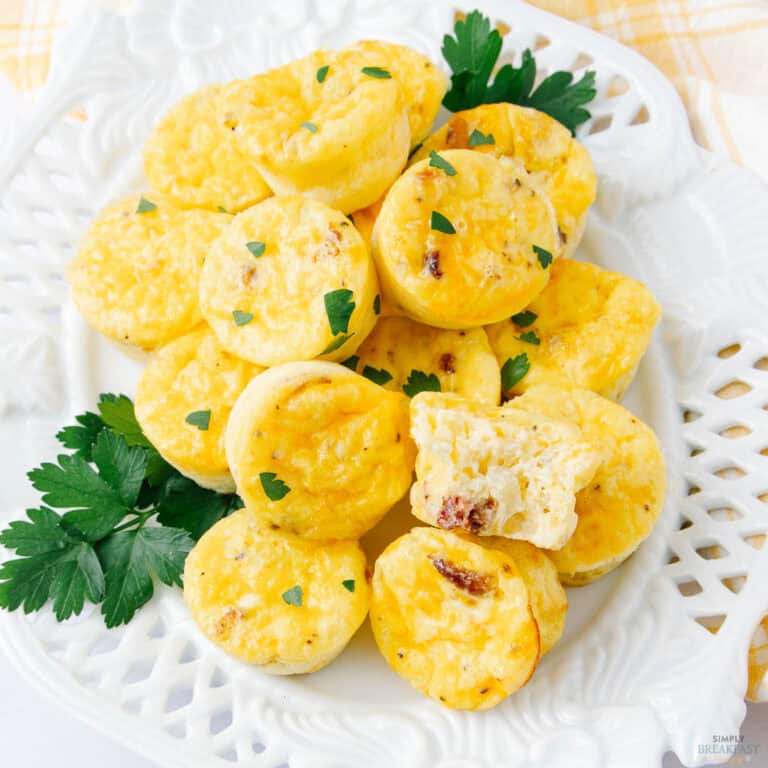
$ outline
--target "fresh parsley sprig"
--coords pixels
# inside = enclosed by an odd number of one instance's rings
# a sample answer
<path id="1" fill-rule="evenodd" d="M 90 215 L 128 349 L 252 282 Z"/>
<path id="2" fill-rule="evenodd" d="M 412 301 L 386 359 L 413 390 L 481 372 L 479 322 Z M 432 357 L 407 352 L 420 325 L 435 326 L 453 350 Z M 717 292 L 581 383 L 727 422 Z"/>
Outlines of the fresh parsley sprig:
<path id="1" fill-rule="evenodd" d="M 548 76 L 534 89 L 537 70 L 535 58 L 529 49 L 524 50 L 519 68 L 507 63 L 500 67 L 491 80 L 502 46 L 501 34 L 480 11 L 476 10 L 455 22 L 454 36 L 444 35 L 442 53 L 452 71 L 450 88 L 444 97 L 443 105 L 452 112 L 473 108 L 481 104 L 508 102 L 537 109 L 548 114 L 574 133 L 577 127 L 590 118 L 591 114 L 584 106 L 593 100 L 596 94 L 594 71 L 587 71 L 576 83 L 570 71 L 557 71 Z"/>
<path id="2" fill-rule="evenodd" d="M 18 556 L 0 565 L 0 606 L 9 610 L 23 609 L 27 613 L 41 609 L 50 599 L 58 621 L 80 614 L 86 601 L 99 604 L 108 628 L 126 623 L 153 595 L 155 578 L 168 585 L 180 585 L 185 558 L 197 538 L 219 519 L 243 505 L 238 496 L 202 489 L 165 462 L 143 433 L 134 413 L 133 402 L 124 395 L 102 394 L 96 412 L 87 412 L 76 417 L 76 424 L 63 428 L 56 437 L 68 452 L 28 473 L 32 486 L 42 494 L 42 507 L 27 510 L 27 519 L 11 522 L 0 534 L 0 543 Z"/>

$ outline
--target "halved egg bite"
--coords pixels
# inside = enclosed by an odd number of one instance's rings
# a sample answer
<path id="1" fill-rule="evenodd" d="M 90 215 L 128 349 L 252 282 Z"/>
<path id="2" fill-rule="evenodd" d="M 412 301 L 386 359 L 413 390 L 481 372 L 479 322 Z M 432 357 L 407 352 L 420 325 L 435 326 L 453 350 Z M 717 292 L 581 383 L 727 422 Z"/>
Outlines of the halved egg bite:
<path id="1" fill-rule="evenodd" d="M 380 75 L 379 68 L 368 68 L 343 51 L 321 51 L 268 72 L 224 87 L 224 113 L 234 115 L 235 136 L 239 150 L 254 162 L 270 188 L 279 195 L 302 194 L 347 212 L 362 208 L 374 202 L 396 178 L 406 163 L 410 145 L 410 127 L 403 90 L 398 80 Z"/>
<path id="2" fill-rule="evenodd" d="M 376 642 L 390 666 L 419 691 L 450 708 L 476 710 L 491 708 L 524 685 L 532 675 L 540 655 L 539 630 L 529 603 L 528 590 L 513 560 L 502 552 L 486 548 L 449 532 L 430 528 L 416 527 L 390 545 L 376 561 L 372 585 L 371 622 Z"/>
<path id="3" fill-rule="evenodd" d="M 408 399 L 404 394 L 387 391 L 340 365 L 316 361 L 282 364 L 257 375 L 243 392 L 231 413 L 226 439 L 226 452 L 236 486 L 250 513 L 266 523 L 314 539 L 358 538 L 377 523 L 410 486 L 415 451 L 408 435 Z"/>
<path id="4" fill-rule="evenodd" d="M 69 280 L 73 299 L 84 318 L 98 331 L 115 341 L 151 350 L 190 330 L 202 320 L 197 297 L 197 289 L 201 267 L 212 244 L 229 221 L 229 216 L 200 210 L 183 211 L 158 195 L 148 193 L 147 197 L 135 195 L 124 198 L 103 210 L 91 225 L 80 244 L 79 250 L 69 269 Z"/>
<path id="5" fill-rule="evenodd" d="M 552 263 L 550 282 L 544 290 L 525 310 L 485 329 L 500 365 L 525 353 L 529 364 L 529 371 L 511 387 L 506 394 L 519 394 L 534 386 L 542 384 L 589 389 L 611 399 L 620 399 L 633 379 L 640 360 L 650 341 L 653 329 L 660 316 L 660 307 L 648 289 L 638 281 L 584 262 L 562 259 Z"/>
<path id="6" fill-rule="evenodd" d="M 252 162 L 237 149 L 234 133 L 235 115 L 224 108 L 222 98 L 223 86 L 210 86 L 185 97 L 166 114 L 151 133 L 144 148 L 144 170 L 152 188 L 168 195 L 181 207 L 205 209 L 235 213 L 273 194 Z"/>
<path id="7" fill-rule="evenodd" d="M 556 549 L 564 545 L 576 528 L 575 494 L 591 480 L 600 461 L 598 450 L 573 422 L 541 414 L 484 405 L 453 394 L 423 392 L 411 400 L 411 434 L 417 446 L 416 480 L 410 494 L 413 514 L 421 520 L 447 530 L 463 530 L 482 536 L 494 535 L 527 540 L 538 546 Z"/>
<path id="8" fill-rule="evenodd" d="M 204 316 L 226 349 L 236 356 L 264 366 L 295 360 L 306 360 L 323 355 L 330 359 L 343 359 L 356 349 L 373 326 L 378 285 L 373 263 L 359 234 L 344 215 L 317 201 L 295 196 L 270 198 L 236 216 L 210 250 L 200 280 L 200 305 Z"/>
<path id="9" fill-rule="evenodd" d="M 369 607 L 369 586 L 367 581 L 365 555 L 356 542 L 346 541 L 331 543 L 308 540 L 263 526 L 244 509 L 221 520 L 206 532 L 187 556 L 184 577 L 184 598 L 196 623 L 207 638 L 233 656 L 273 674 L 297 674 L 315 671 L 332 661 L 342 650 L 364 620 Z"/>
<path id="10" fill-rule="evenodd" d="M 504 409 L 523 411 L 571 421 L 580 427 L 585 437 L 599 448 L 603 460 L 591 481 L 576 497 L 577 526 L 570 540 L 560 550 L 549 552 L 564 583 L 570 585 L 587 584 L 614 569 L 629 556 L 650 533 L 664 503 L 666 484 L 665 465 L 658 441 L 651 429 L 625 408 L 592 392 L 581 390 L 565 390 L 549 386 L 537 386 L 507 404 Z"/>
<path id="11" fill-rule="evenodd" d="M 506 318 L 528 305 L 546 287 L 553 255 L 557 248 L 557 227 L 551 204 L 514 160 L 464 150 L 442 152 L 437 166 L 427 159 L 409 168 L 392 186 L 386 196 L 373 232 L 373 252 L 384 292 L 411 318 L 438 327 L 463 329 Z"/>
<path id="12" fill-rule="evenodd" d="M 580 241 L 585 226 L 587 211 L 594 201 L 596 193 L 596 179 L 590 155 L 562 124 L 543 112 L 507 103 L 483 105 L 453 114 L 447 123 L 425 141 L 414 157 L 414 162 L 420 161 L 434 151 L 441 152 L 448 149 L 470 149 L 495 155 L 513 157 L 520 161 L 528 172 L 541 183 L 554 208 L 558 222 L 560 243 L 564 255 L 571 255 Z"/>
<path id="13" fill-rule="evenodd" d="M 234 492 L 234 482 L 229 471 L 224 448 L 224 435 L 231 408 L 246 385 L 262 368 L 230 355 L 207 326 L 203 326 L 156 350 L 138 382 L 135 401 L 136 416 L 144 432 L 163 457 L 181 472 L 202 486 L 222 492 Z"/>
<path id="14" fill-rule="evenodd" d="M 500 398 L 500 376 L 498 363 L 481 328 L 457 331 L 440 329 L 418 323 L 403 317 L 387 317 L 379 319 L 374 329 L 354 355 L 342 363 L 388 389 L 409 394 L 414 387 L 414 378 L 427 380 L 432 389 L 444 392 L 454 392 L 484 403 L 497 405 Z"/>

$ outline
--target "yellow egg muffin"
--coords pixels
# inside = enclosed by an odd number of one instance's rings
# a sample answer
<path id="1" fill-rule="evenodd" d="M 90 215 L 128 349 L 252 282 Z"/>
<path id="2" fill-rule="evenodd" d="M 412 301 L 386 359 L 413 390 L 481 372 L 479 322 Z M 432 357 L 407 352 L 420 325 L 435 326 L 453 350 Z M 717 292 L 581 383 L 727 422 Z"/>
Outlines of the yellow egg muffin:
<path id="1" fill-rule="evenodd" d="M 388 72 L 401 84 L 404 92 L 411 134 L 411 146 L 415 146 L 424 140 L 432 128 L 443 98 L 448 88 L 448 76 L 434 65 L 428 57 L 409 47 L 378 40 L 367 40 L 355 43 L 344 51 L 344 59 L 348 56 L 359 66 L 372 67 Z"/>
<path id="2" fill-rule="evenodd" d="M 557 568 L 563 583 L 576 586 L 589 583 L 615 568 L 629 556 L 650 533 L 664 503 L 666 484 L 665 466 L 658 440 L 651 429 L 625 408 L 592 392 L 584 390 L 569 390 L 543 385 L 531 389 L 505 406 L 509 410 L 525 411 L 560 419 L 567 419 L 578 425 L 587 439 L 599 446 L 602 462 L 591 481 L 576 497 L 577 526 L 572 537 L 560 550 L 549 552 Z"/>
<path id="3" fill-rule="evenodd" d="M 526 353 L 530 366 L 526 375 L 510 388 L 506 394 L 519 394 L 534 386 L 542 384 L 589 389 L 611 399 L 620 399 L 633 379 L 639 362 L 647 347 L 660 314 L 660 307 L 651 293 L 642 283 L 616 272 L 611 272 L 591 264 L 561 258 L 552 264 L 549 284 L 525 311 L 485 328 L 501 367 L 508 360 Z"/>
<path id="4" fill-rule="evenodd" d="M 567 596 L 559 579 L 557 569 L 546 552 L 525 541 L 498 537 L 475 537 L 471 540 L 482 545 L 502 552 L 513 559 L 528 590 L 530 604 L 540 632 L 542 655 L 546 654 L 561 638 L 564 630 L 568 605 Z"/>
<path id="5" fill-rule="evenodd" d="M 540 547 L 561 548 L 576 528 L 575 494 L 589 483 L 600 461 L 598 450 L 576 425 L 567 420 L 552 418 L 545 415 L 481 404 L 450 393 L 422 392 L 411 400 L 411 434 L 417 446 L 416 479 L 410 494 L 413 514 L 423 521 L 447 530 L 465 530 L 480 536 L 500 536 L 526 540 Z"/>
<path id="6" fill-rule="evenodd" d="M 350 541 L 331 543 L 312 541 L 261 526 L 245 509 L 221 520 L 206 532 L 187 556 L 184 575 L 184 598 L 194 620 L 206 637 L 228 653 L 269 673 L 282 675 L 312 672 L 322 668 L 339 654 L 364 620 L 369 606 L 369 586 L 367 581 L 365 556 L 357 543 Z"/>
<path id="7" fill-rule="evenodd" d="M 266 523 L 314 539 L 349 539 L 359 537 L 377 523 L 397 500 L 405 494 L 411 481 L 415 450 L 408 436 L 408 399 L 404 394 L 387 391 L 339 364 L 316 361 L 278 365 L 256 376 L 240 396 L 230 416 L 226 439 L 226 453 L 237 488 L 250 513 Z"/>
<path id="8" fill-rule="evenodd" d="M 322 50 L 264 74 L 225 86 L 224 111 L 234 116 L 236 142 L 240 151 L 254 162 L 270 188 L 279 195 L 302 194 L 347 212 L 364 207 L 378 199 L 399 174 L 407 161 L 410 144 L 410 127 L 403 90 L 397 79 L 366 73 L 361 66 L 353 65 L 349 53 Z"/>
<path id="9" fill-rule="evenodd" d="M 466 150 L 441 152 L 442 167 L 433 167 L 428 159 L 410 167 L 390 188 L 374 226 L 373 252 L 384 292 L 411 318 L 438 327 L 462 329 L 501 320 L 525 307 L 544 289 L 549 278 L 549 265 L 557 246 L 557 227 L 551 204 L 515 161 Z"/>
<path id="10" fill-rule="evenodd" d="M 200 280 L 200 306 L 204 316 L 226 349 L 236 356 L 264 366 L 295 360 L 307 360 L 324 355 L 328 359 L 343 359 L 356 349 L 375 323 L 375 307 L 378 285 L 372 260 L 359 234 L 344 215 L 317 201 L 296 196 L 270 198 L 236 216 L 210 250 Z"/>
<path id="11" fill-rule="evenodd" d="M 540 111 L 507 103 L 483 105 L 453 114 L 448 122 L 425 141 L 412 160 L 417 162 L 429 156 L 430 152 L 451 149 L 471 149 L 499 156 L 511 156 L 520 161 L 529 173 L 540 181 L 553 205 L 558 221 L 560 242 L 564 256 L 571 255 L 580 241 L 585 226 L 587 211 L 594 201 L 596 193 L 596 179 L 590 154 L 559 121 Z"/>
<path id="12" fill-rule="evenodd" d="M 69 269 L 69 281 L 74 302 L 87 321 L 97 330 L 115 341 L 148 349 L 153 349 L 189 331 L 201 321 L 197 292 L 200 270 L 212 243 L 229 221 L 230 216 L 201 210 L 183 211 L 155 193 L 146 196 L 131 195 L 110 205 L 99 214 L 81 241 L 78 252 Z"/>
<path id="13" fill-rule="evenodd" d="M 479 710 L 491 708 L 524 685 L 532 675 L 540 655 L 539 631 L 531 608 L 525 583 L 512 558 L 499 551 L 488 549 L 449 532 L 430 528 L 416 527 L 389 545 L 376 561 L 372 584 L 371 623 L 377 644 L 391 667 L 419 691 L 448 707 L 456 709 Z"/>
<path id="14" fill-rule="evenodd" d="M 185 97 L 164 116 L 150 135 L 144 149 L 144 170 L 151 187 L 170 196 L 182 208 L 203 208 L 234 213 L 258 202 L 272 194 L 253 162 L 237 149 L 233 127 L 235 116 L 223 107 L 222 86 L 209 86 Z"/>
<path id="15" fill-rule="evenodd" d="M 430 387 L 441 392 L 454 392 L 481 402 L 498 405 L 500 397 L 500 379 L 499 366 L 482 328 L 475 328 L 464 331 L 446 330 L 424 325 L 403 317 L 387 317 L 379 319 L 374 329 L 354 355 L 342 363 L 388 389 L 409 394 L 414 386 L 414 379 L 419 381 L 426 375 Z"/>
<path id="16" fill-rule="evenodd" d="M 226 352 L 210 329 L 204 325 L 162 347 L 153 354 L 138 383 L 135 401 L 136 416 L 145 434 L 165 460 L 201 486 L 223 492 L 234 492 L 234 484 L 225 456 L 224 435 L 231 408 L 246 385 L 262 368 L 235 357 Z"/>

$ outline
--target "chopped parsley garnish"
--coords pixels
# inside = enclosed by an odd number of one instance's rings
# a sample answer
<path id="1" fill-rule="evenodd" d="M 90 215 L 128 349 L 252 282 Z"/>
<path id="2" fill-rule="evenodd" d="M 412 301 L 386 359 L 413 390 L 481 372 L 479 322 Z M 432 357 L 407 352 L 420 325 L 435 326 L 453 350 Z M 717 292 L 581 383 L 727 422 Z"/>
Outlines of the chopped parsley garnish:
<path id="1" fill-rule="evenodd" d="M 535 331 L 527 331 L 521 334 L 518 338 L 520 341 L 528 343 L 535 345 L 540 345 L 540 338 L 536 335 Z"/>
<path id="2" fill-rule="evenodd" d="M 347 358 L 339 363 L 342 365 L 355 372 L 360 359 L 356 354 Z"/>
<path id="3" fill-rule="evenodd" d="M 319 68 L 316 72 L 316 79 L 318 83 L 323 83 L 326 78 L 330 68 L 329 65 L 324 65 Z"/>
<path id="4" fill-rule="evenodd" d="M 530 368 L 530 364 L 526 352 L 512 358 L 508 358 L 501 369 L 501 381 L 503 390 L 508 391 L 520 381 L 528 372 Z"/>
<path id="5" fill-rule="evenodd" d="M 538 318 L 537 314 L 529 310 L 524 311 L 516 314 L 511 317 L 511 321 L 520 327 L 528 327 Z"/>
<path id="6" fill-rule="evenodd" d="M 373 306 L 373 310 L 375 315 L 380 315 L 381 311 L 381 298 L 380 294 L 377 294 L 374 299 Z"/>
<path id="7" fill-rule="evenodd" d="M 393 376 L 385 369 L 377 369 L 366 365 L 362 371 L 362 376 L 379 385 L 383 385 L 392 380 Z"/>
<path id="8" fill-rule="evenodd" d="M 265 252 L 266 244 L 260 241 L 252 241 L 245 244 L 247 248 L 252 255 L 257 258 L 262 256 Z"/>
<path id="9" fill-rule="evenodd" d="M 296 607 L 302 607 L 303 603 L 303 590 L 300 585 L 296 585 L 282 593 L 282 599 L 287 604 Z"/>
<path id="10" fill-rule="evenodd" d="M 300 127 L 302 127 L 314 134 L 318 131 L 317 125 L 312 122 L 308 121 L 303 121 L 305 122 L 300 123 Z"/>
<path id="11" fill-rule="evenodd" d="M 469 137 L 468 143 L 470 147 L 474 147 L 484 145 L 495 145 L 495 139 L 493 134 L 484 134 L 477 129 L 473 129 Z"/>
<path id="12" fill-rule="evenodd" d="M 355 580 L 353 579 L 342 580 L 342 584 L 345 589 L 351 593 L 354 593 L 355 589 Z"/>
<path id="13" fill-rule="evenodd" d="M 410 397 L 413 397 L 420 392 L 425 391 L 430 391 L 441 392 L 441 387 L 440 382 L 436 374 L 432 373 L 428 374 L 414 368 L 409 375 L 406 383 L 402 387 L 403 392 Z"/>
<path id="14" fill-rule="evenodd" d="M 340 333 L 347 333 L 350 319 L 356 305 L 353 300 L 353 291 L 349 289 L 343 288 L 329 292 L 324 295 L 324 302 L 331 332 L 334 336 Z"/>
<path id="15" fill-rule="evenodd" d="M 361 69 L 362 73 L 370 77 L 378 79 L 391 79 L 391 75 L 389 71 L 383 68 L 376 66 L 368 66 Z"/>
<path id="16" fill-rule="evenodd" d="M 227 209 L 224 207 L 220 205 L 217 207 L 217 211 L 221 213 L 228 213 Z"/>
<path id="17" fill-rule="evenodd" d="M 450 221 L 442 214 L 436 211 L 432 211 L 431 215 L 430 224 L 431 229 L 448 235 L 456 234 L 456 230 Z"/>
<path id="18" fill-rule="evenodd" d="M 202 431 L 206 431 L 209 429 L 211 414 L 210 410 L 191 411 L 186 417 L 185 420 L 186 423 L 196 427 Z"/>
<path id="19" fill-rule="evenodd" d="M 536 254 L 541 267 L 546 269 L 552 262 L 553 258 L 551 253 L 545 249 L 537 245 L 533 245 L 532 247 L 535 254 Z"/>
<path id="20" fill-rule="evenodd" d="M 354 336 L 354 333 L 350 334 L 341 334 L 334 338 L 328 346 L 323 350 L 321 354 L 329 354 L 335 351 L 345 344 L 348 340 Z"/>
<path id="21" fill-rule="evenodd" d="M 448 176 L 455 176 L 457 172 L 454 166 L 437 153 L 434 149 L 429 153 L 429 166 L 443 170 Z"/>
<path id="22" fill-rule="evenodd" d="M 268 498 L 273 501 L 278 501 L 285 497 L 291 490 L 274 472 L 261 472 L 259 476 L 262 487 Z"/>
<path id="23" fill-rule="evenodd" d="M 234 321 L 237 326 L 243 326 L 248 324 L 252 321 L 254 316 L 253 313 L 245 312 L 238 310 L 232 311 L 232 316 Z"/>
<path id="24" fill-rule="evenodd" d="M 141 196 L 136 210 L 137 213 L 143 213 L 155 211 L 157 209 L 157 205 L 152 202 Z"/>

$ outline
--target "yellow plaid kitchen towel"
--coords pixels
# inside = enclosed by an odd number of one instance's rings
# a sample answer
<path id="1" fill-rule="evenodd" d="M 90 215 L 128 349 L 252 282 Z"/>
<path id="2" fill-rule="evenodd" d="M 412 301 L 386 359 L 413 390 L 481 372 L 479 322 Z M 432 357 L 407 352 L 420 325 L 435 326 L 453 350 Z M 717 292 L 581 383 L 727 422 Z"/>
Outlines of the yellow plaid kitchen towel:
<path id="1" fill-rule="evenodd" d="M 532 4 L 585 25 L 629 45 L 651 60 L 674 83 L 687 109 L 695 138 L 705 147 L 728 156 L 768 179 L 768 2 L 764 0 L 676 0 L 531 0 Z M 56 31 L 85 6 L 85 0 L 0 0 L 0 77 L 4 76 L 21 92 L 32 93 L 44 83 L 48 72 L 50 49 Z M 768 700 L 768 616 L 758 628 L 750 653 L 750 698 Z M 118 5 L 121 0 L 100 0 L 101 4 Z M 460 4 L 471 7 L 471 1 Z"/>

